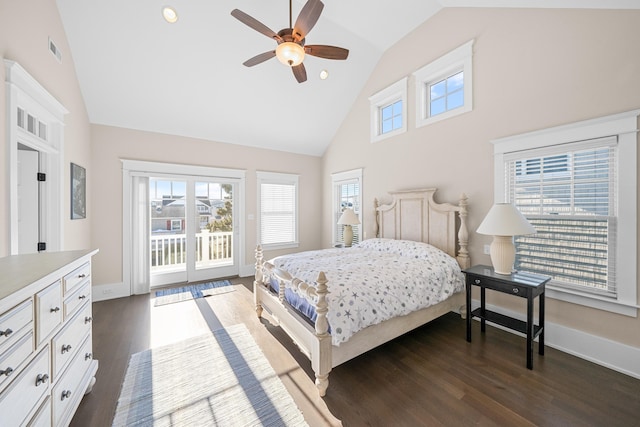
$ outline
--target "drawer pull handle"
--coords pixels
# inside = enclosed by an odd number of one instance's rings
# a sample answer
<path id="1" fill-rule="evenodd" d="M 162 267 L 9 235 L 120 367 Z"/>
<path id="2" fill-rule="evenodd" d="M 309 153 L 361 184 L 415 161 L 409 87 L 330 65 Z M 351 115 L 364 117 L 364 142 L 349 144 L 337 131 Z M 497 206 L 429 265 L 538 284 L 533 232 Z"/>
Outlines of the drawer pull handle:
<path id="1" fill-rule="evenodd" d="M 62 401 L 66 399 L 64 398 L 69 398 L 71 396 L 71 392 L 70 390 L 66 390 L 62 392 L 61 399 Z"/>
<path id="2" fill-rule="evenodd" d="M 36 379 L 36 387 L 42 384 L 47 382 L 49 378 L 49 375 L 47 374 L 39 374 Z"/>
<path id="3" fill-rule="evenodd" d="M 56 308 L 51 308 L 50 311 L 52 313 L 58 313 L 56 312 L 60 311 L 60 307 L 54 307 Z"/>
<path id="4" fill-rule="evenodd" d="M 481 282 L 481 280 L 479 279 L 475 279 L 474 282 L 476 285 L 480 284 Z"/>
<path id="5" fill-rule="evenodd" d="M 85 323 L 90 323 L 92 321 L 92 317 L 91 316 L 87 316 L 86 318 L 85 316 Z"/>
<path id="6" fill-rule="evenodd" d="M 63 345 L 61 350 L 62 354 L 71 350 L 72 346 L 70 344 L 68 345 Z"/>
<path id="7" fill-rule="evenodd" d="M 8 367 L 4 370 L 0 370 L 0 375 L 5 375 L 7 377 L 11 375 L 14 371 L 14 369 L 10 367 Z"/>
<path id="8" fill-rule="evenodd" d="M 0 331 L 0 336 L 4 336 L 7 337 L 14 332 L 13 331 L 13 330 L 9 328 L 8 328 L 4 331 Z"/>
<path id="9" fill-rule="evenodd" d="M 93 353 L 89 352 L 85 354 L 85 360 L 88 360 L 92 358 L 92 354 Z"/>
<path id="10" fill-rule="evenodd" d="M 514 294 L 518 294 L 519 293 L 519 289 L 517 288 L 513 288 L 513 292 Z"/>
<path id="11" fill-rule="evenodd" d="M 83 274 L 78 275 L 78 278 L 82 279 L 86 277 L 86 274 L 83 273 Z"/>
<path id="12" fill-rule="evenodd" d="M 84 295 L 79 295 L 78 299 L 81 300 L 85 299 L 87 297 Z"/>

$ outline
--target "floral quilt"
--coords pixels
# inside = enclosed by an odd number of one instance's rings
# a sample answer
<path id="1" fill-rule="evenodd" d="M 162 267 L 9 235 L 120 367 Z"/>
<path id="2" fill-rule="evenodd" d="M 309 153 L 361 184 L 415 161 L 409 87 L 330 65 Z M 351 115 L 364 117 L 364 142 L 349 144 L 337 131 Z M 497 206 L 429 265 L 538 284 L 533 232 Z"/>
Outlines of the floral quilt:
<path id="1" fill-rule="evenodd" d="M 270 261 L 277 267 L 286 270 L 293 276 L 312 284 L 322 270 L 327 276 L 329 292 L 327 298 L 329 306 L 328 319 L 331 327 L 332 343 L 337 346 L 346 341 L 354 334 L 368 326 L 436 304 L 464 289 L 464 277 L 456 260 L 444 252 L 426 243 L 387 239 L 368 239 L 350 248 L 309 251 L 278 257 Z"/>

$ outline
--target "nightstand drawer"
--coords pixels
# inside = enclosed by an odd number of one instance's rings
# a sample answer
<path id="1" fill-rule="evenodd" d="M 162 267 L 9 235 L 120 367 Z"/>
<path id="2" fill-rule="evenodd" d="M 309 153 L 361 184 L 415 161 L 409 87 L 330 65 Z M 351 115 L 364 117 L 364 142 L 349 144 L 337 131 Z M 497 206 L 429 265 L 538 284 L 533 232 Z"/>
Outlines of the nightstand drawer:
<path id="1" fill-rule="evenodd" d="M 473 285 L 483 287 L 487 287 L 495 291 L 511 294 L 516 296 L 527 297 L 529 289 L 525 286 L 521 286 L 516 284 L 510 283 L 504 283 L 499 281 L 481 277 L 470 275 L 469 279 Z"/>

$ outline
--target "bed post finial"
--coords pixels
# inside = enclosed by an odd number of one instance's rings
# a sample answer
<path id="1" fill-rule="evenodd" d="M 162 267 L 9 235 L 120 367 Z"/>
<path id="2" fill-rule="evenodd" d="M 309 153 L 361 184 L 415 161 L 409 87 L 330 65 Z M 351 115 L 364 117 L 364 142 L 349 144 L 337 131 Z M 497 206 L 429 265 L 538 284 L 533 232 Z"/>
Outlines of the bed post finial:
<path id="1" fill-rule="evenodd" d="M 467 227 L 466 220 L 468 213 L 467 209 L 468 203 L 468 196 L 463 192 L 460 197 L 459 206 L 460 228 L 458 233 L 459 249 L 457 259 L 462 269 L 469 268 L 471 264 L 468 249 L 468 243 L 469 235 Z"/>
<path id="2" fill-rule="evenodd" d="M 262 267 L 263 259 L 263 252 L 262 248 L 260 244 L 259 243 L 256 247 L 255 252 L 255 280 L 259 282 L 260 283 L 262 283 L 263 279 L 263 271 Z"/>
<path id="3" fill-rule="evenodd" d="M 375 237 L 378 238 L 380 237 L 380 231 L 379 216 L 379 212 L 378 210 L 379 206 L 379 202 L 377 198 L 374 198 L 374 208 L 375 218 L 376 228 Z"/>
<path id="4" fill-rule="evenodd" d="M 258 317 L 261 317 L 263 309 L 258 296 L 257 287 L 263 285 L 263 253 L 262 248 L 260 244 L 257 244 L 255 251 L 255 267 L 254 290 L 254 297 L 255 309 Z"/>

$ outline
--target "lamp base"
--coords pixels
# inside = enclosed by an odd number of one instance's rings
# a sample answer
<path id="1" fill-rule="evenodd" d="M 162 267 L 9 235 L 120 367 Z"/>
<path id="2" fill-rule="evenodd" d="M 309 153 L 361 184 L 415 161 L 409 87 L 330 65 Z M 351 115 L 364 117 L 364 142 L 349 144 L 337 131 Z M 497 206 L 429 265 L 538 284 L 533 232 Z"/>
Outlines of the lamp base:
<path id="1" fill-rule="evenodd" d="M 352 226 L 350 225 L 343 225 L 343 236 L 344 246 L 346 247 L 350 247 L 352 246 L 353 238 L 353 233 Z"/>
<path id="2" fill-rule="evenodd" d="M 513 271 L 513 266 L 515 259 L 515 247 L 513 243 L 513 236 L 494 236 L 493 240 L 490 247 L 490 254 L 495 273 L 503 275 L 511 275 Z"/>

